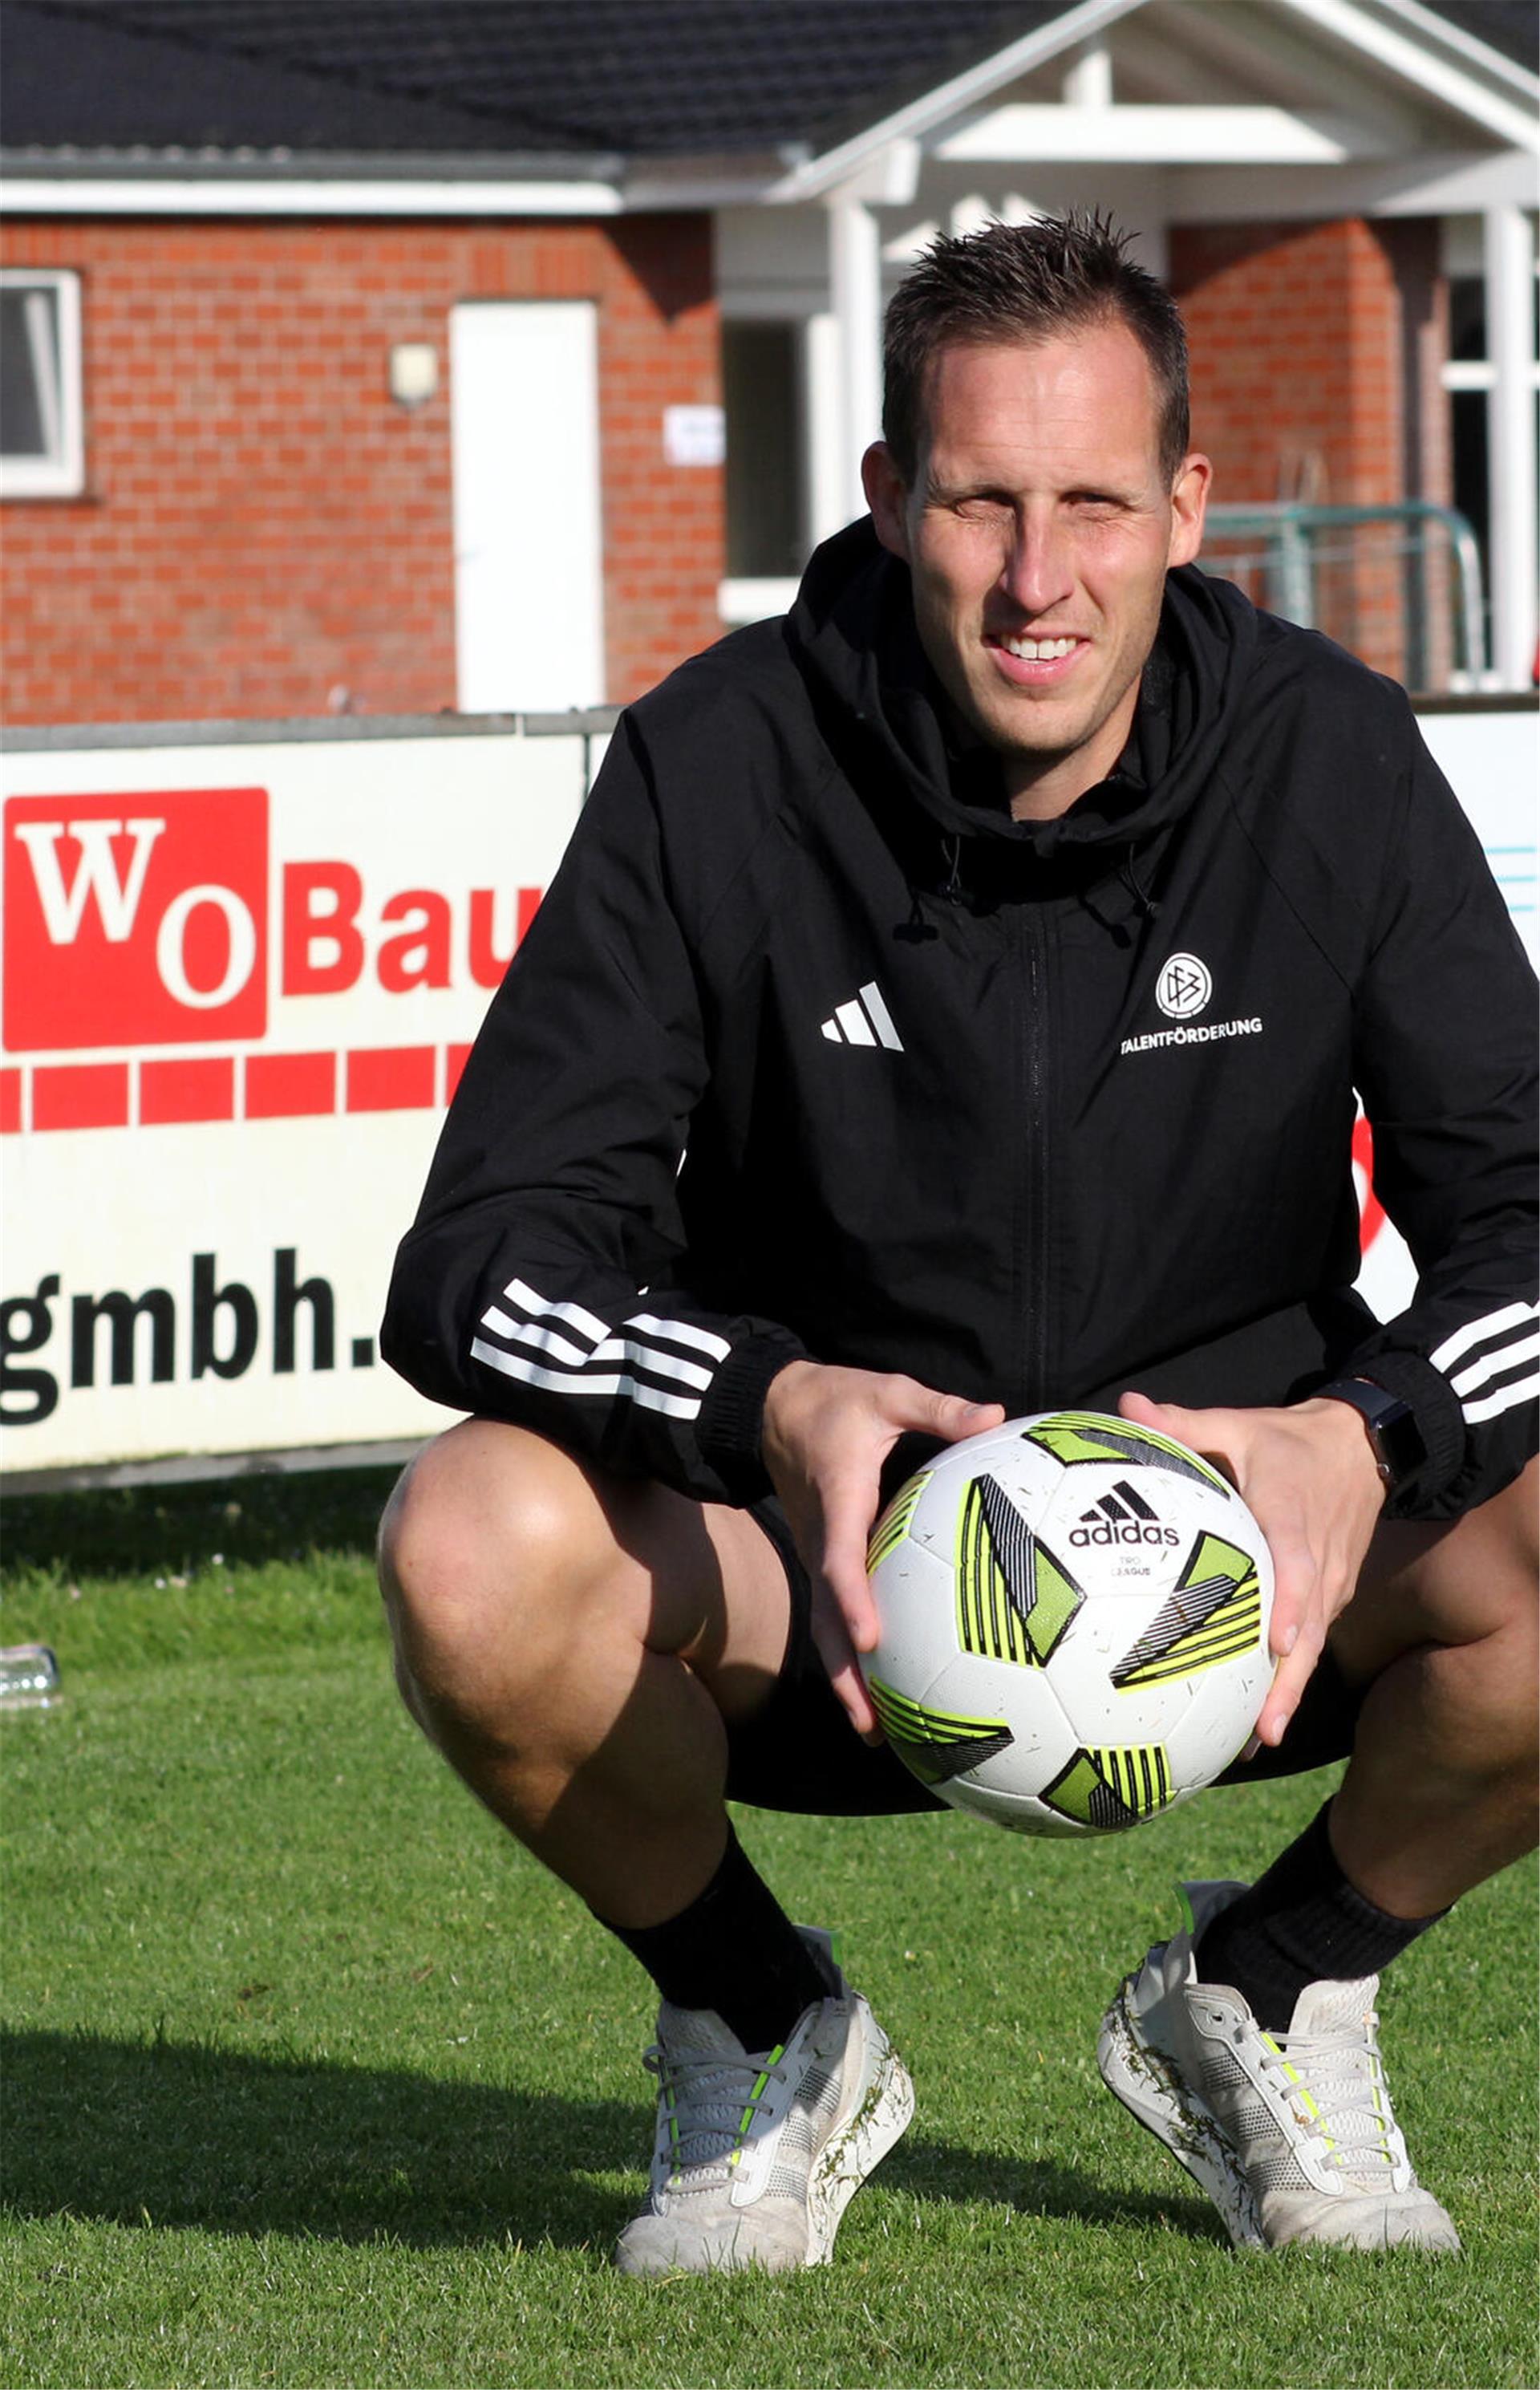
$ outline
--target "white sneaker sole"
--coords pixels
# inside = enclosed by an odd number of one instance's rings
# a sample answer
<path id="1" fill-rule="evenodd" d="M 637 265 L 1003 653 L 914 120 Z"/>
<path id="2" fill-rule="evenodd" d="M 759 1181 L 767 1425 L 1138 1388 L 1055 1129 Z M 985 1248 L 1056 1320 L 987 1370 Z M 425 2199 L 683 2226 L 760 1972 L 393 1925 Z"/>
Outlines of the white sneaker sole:
<path id="1" fill-rule="evenodd" d="M 1103 2081 L 1132 2114 L 1166 2146 L 1215 2205 L 1235 2246 L 1268 2249 L 1253 2195 L 1213 2114 L 1176 2074 L 1170 2058 L 1147 2029 L 1132 1999 L 1139 1970 L 1126 1979 L 1102 2021 L 1097 2060 Z"/>
<path id="2" fill-rule="evenodd" d="M 805 2267 L 829 2263 L 842 2214 L 861 2184 L 899 2139 L 914 2114 L 914 2091 L 907 2071 L 886 2042 L 872 2080 L 855 2114 L 828 2140 L 814 2165 L 808 2184 L 809 2243 Z"/>

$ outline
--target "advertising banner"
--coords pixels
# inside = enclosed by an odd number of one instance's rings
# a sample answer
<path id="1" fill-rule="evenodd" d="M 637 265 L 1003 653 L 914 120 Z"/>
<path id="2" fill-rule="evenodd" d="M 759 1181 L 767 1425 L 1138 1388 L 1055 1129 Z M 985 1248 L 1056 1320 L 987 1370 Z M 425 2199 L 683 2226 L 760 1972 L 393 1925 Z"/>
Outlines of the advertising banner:
<path id="1" fill-rule="evenodd" d="M 1540 713 L 1534 700 L 1434 701 L 1418 709 L 1418 726 L 1431 752 L 1470 819 L 1533 964 L 1540 970 L 1540 913 L 1537 909 L 1537 793 L 1540 790 Z M 1354 1150 L 1366 1247 L 1358 1288 L 1379 1318 L 1391 1318 L 1408 1301 L 1416 1275 L 1408 1251 L 1372 1194 L 1371 1150 L 1367 1124 L 1360 1119 Z"/>
<path id="2" fill-rule="evenodd" d="M 592 715 L 563 723 L 251 726 L 216 737 L 147 729 L 20 735 L 1 764 L 0 1166 L 6 1225 L 0 1298 L 0 1469 L 13 1486 L 70 1471 L 212 1468 L 219 1458 L 406 1446 L 450 1420 L 379 1363 L 378 1325 L 394 1247 L 414 1212 L 441 1119 L 487 1003 L 560 857 L 611 717 Z M 1427 713 L 1423 731 L 1479 830 L 1519 927 L 1536 952 L 1535 823 L 1540 716 L 1520 706 Z M 1355 1150 L 1367 1241 L 1362 1289 L 1383 1317 L 1405 1300 L 1411 1264 L 1373 1199 L 1367 1126 Z"/>
<path id="3" fill-rule="evenodd" d="M 11 1481 L 58 1468 L 409 1440 L 448 1421 L 379 1363 L 377 1328 L 393 1249 L 414 1212 L 444 1107 L 488 1002 L 554 871 L 583 801 L 595 740 L 581 734 L 443 733 L 425 722 L 404 736 L 266 736 L 224 744 L 151 743 L 7 752 L 3 777 L 0 1158 L 5 1203 L 0 1462 Z"/>

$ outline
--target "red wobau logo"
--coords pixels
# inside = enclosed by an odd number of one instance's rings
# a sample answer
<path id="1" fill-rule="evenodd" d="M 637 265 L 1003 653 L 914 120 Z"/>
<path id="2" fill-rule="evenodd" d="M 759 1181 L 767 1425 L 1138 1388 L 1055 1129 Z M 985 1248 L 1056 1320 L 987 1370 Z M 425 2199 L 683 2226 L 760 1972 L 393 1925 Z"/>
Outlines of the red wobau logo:
<path id="1" fill-rule="evenodd" d="M 6 804 L 4 1044 L 14 1052 L 261 1038 L 267 1026 L 268 802 L 263 789 L 243 789 L 79 797 L 19 797 Z"/>

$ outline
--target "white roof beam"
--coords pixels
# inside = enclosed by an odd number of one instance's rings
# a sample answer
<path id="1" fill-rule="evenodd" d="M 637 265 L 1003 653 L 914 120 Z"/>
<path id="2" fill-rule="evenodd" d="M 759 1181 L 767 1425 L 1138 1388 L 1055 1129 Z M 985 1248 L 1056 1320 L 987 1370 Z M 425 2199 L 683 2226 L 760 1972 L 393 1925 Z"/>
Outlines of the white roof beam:
<path id="1" fill-rule="evenodd" d="M 1450 152 L 1344 166 L 1332 177 L 1329 212 L 1334 215 L 1386 216 L 1461 214 L 1503 205 L 1534 206 L 1534 162 L 1511 149 L 1502 153 Z M 1297 166 L 1241 167 L 1221 166 L 1171 171 L 1169 206 L 1173 222 L 1269 221 L 1321 214 L 1321 187 L 1317 170 Z"/>
<path id="2" fill-rule="evenodd" d="M 932 155 L 946 161 L 1159 163 L 1163 164 L 1341 164 L 1358 159 L 1392 155 L 1391 145 L 1376 132 L 1325 111 L 1300 113 L 1266 106 L 1116 105 L 1087 109 L 1009 102 L 982 114 L 934 143 Z"/>
<path id="3" fill-rule="evenodd" d="M 4 208 L 12 214 L 92 215 L 389 217 L 587 216 L 618 214 L 625 203 L 613 185 L 590 182 L 375 180 L 274 178 L 249 182 L 216 176 L 109 178 L 33 175 L 14 170 L 4 178 Z"/>
<path id="4" fill-rule="evenodd" d="M 1452 58 L 1436 54 L 1430 29 L 1447 30 L 1431 12 L 1418 9 L 1415 29 L 1412 11 L 1400 0 L 1388 0 L 1407 28 L 1404 32 L 1391 20 L 1385 0 L 1377 7 L 1354 5 L 1354 0 L 1272 0 L 1273 6 L 1289 11 L 1371 58 L 1391 73 L 1486 128 L 1501 139 L 1534 150 L 1538 146 L 1534 104 L 1525 105 L 1517 91 L 1510 96 L 1493 88 L 1493 78 L 1472 54 L 1469 66 Z"/>
<path id="5" fill-rule="evenodd" d="M 900 137 L 919 139 L 963 110 L 990 97 L 1005 84 L 1047 60 L 1085 44 L 1136 6 L 1141 0 L 1081 0 L 1059 18 L 953 77 L 835 148 L 797 166 L 764 195 L 776 202 L 791 203 L 820 196 L 848 182 L 872 154 Z"/>
<path id="6" fill-rule="evenodd" d="M 1479 36 L 1466 32 L 1450 18 L 1414 0 L 1381 0 L 1381 5 L 1393 14 L 1405 19 L 1425 38 L 1464 57 L 1482 72 L 1509 82 L 1521 98 L 1533 97 L 1537 84 L 1534 74 L 1482 42 Z"/>
<path id="7" fill-rule="evenodd" d="M 1322 42 L 1290 14 L 1259 0 L 1151 0 L 1128 35 L 1138 41 L 1163 48 L 1186 66 L 1200 64 L 1231 79 L 1230 99 L 1249 98 L 1296 109 L 1319 105 L 1322 93 Z M 1368 61 L 1334 54 L 1331 96 L 1339 107 L 1358 110 L 1372 95 L 1386 96 L 1385 77 Z"/>

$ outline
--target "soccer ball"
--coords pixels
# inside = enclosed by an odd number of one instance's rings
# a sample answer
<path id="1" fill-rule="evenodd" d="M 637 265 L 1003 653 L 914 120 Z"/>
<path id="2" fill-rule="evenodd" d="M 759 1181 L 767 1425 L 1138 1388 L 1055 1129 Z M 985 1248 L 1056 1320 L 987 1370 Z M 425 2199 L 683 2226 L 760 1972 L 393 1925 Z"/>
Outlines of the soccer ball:
<path id="1" fill-rule="evenodd" d="M 1112 1417 L 1060 1410 L 1015 1420 L 947 1448 L 905 1484 L 877 1523 L 868 1554 L 881 1640 L 862 1663 L 869 1695 L 889 1741 L 917 1777 L 946 1802 L 1026 1833 L 1062 1835 L 1123 1831 L 1173 1807 L 1212 1781 L 1246 1743 L 1274 1671 L 1267 1646 L 1274 1578 L 1265 1539 L 1238 1493 L 1210 1464 L 1174 1440 Z"/>

